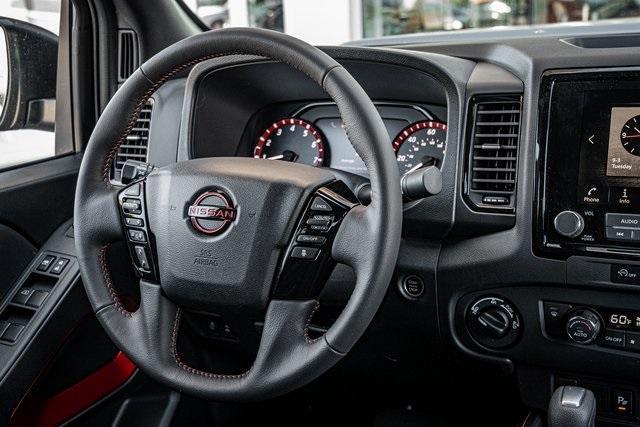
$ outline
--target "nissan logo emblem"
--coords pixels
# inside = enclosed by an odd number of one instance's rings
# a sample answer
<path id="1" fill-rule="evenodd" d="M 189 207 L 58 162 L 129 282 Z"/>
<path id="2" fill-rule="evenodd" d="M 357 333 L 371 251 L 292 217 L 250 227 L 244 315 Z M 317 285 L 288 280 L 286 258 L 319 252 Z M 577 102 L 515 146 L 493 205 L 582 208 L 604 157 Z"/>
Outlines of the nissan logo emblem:
<path id="1" fill-rule="evenodd" d="M 221 233 L 226 230 L 236 217 L 236 210 L 231 200 L 227 195 L 220 191 L 207 191 L 199 196 L 188 209 L 188 216 L 193 227 L 200 232 L 211 235 L 216 235 Z"/>

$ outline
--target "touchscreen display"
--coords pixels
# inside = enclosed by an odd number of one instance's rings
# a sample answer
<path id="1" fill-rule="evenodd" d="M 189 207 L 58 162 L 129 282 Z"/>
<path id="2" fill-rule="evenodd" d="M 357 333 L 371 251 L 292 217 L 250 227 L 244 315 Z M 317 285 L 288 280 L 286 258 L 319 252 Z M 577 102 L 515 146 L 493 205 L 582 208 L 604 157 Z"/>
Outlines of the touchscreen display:
<path id="1" fill-rule="evenodd" d="M 582 100 L 583 109 L 582 116 L 582 126 L 578 137 L 581 148 L 577 194 L 578 204 L 592 206 L 608 206 L 607 212 L 631 210 L 637 209 L 640 205 L 640 97 L 637 91 L 597 91 L 583 91 Z"/>
<path id="2" fill-rule="evenodd" d="M 613 107 L 611 110 L 611 115 L 608 146 L 607 166 L 606 175 L 614 177 L 640 177 L 640 107 Z"/>

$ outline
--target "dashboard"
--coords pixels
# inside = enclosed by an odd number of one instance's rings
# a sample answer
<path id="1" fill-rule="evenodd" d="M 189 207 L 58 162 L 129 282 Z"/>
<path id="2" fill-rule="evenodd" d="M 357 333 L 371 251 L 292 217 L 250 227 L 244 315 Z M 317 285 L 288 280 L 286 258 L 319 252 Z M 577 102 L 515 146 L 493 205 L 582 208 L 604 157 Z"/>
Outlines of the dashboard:
<path id="1" fill-rule="evenodd" d="M 606 34 L 530 34 L 508 37 L 497 30 L 487 39 L 390 38 L 361 42 L 368 45 L 323 48 L 355 77 L 376 105 L 389 133 L 389 149 L 395 152 L 400 173 L 435 164 L 442 173 L 441 193 L 404 206 L 402 245 L 396 273 L 380 316 L 360 354 L 376 369 L 410 381 L 425 361 L 440 357 L 445 366 L 452 351 L 482 365 L 488 372 L 517 376 L 521 397 L 526 406 L 545 410 L 552 390 L 563 383 L 590 384 L 597 394 L 601 420 L 640 423 L 640 405 L 620 411 L 610 405 L 615 390 L 628 390 L 640 401 L 639 348 L 635 348 L 640 301 L 640 75 L 636 46 L 605 47 L 620 40 Z M 235 57 L 203 62 L 175 84 L 182 97 L 172 102 L 160 90 L 155 96 L 149 149 L 153 159 L 161 159 L 153 141 L 168 138 L 167 124 L 174 124 L 170 154 L 177 160 L 221 156 L 258 157 L 270 161 L 293 161 L 339 171 L 366 181 L 366 171 L 344 132 L 336 106 L 305 76 L 285 66 L 259 58 Z M 324 306 L 339 313 L 353 277 L 338 267 L 327 285 Z M 393 348 L 381 356 L 382 337 L 395 337 Z M 503 319 L 497 329 L 488 330 L 482 319 Z M 400 363 L 389 368 L 387 355 Z"/>

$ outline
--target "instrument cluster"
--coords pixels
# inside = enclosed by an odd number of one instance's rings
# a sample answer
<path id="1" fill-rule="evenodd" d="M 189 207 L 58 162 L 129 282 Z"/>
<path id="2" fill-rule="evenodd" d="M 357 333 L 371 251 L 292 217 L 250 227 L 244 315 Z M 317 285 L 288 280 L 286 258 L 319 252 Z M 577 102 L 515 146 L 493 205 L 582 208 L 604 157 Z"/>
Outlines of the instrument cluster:
<path id="1" fill-rule="evenodd" d="M 349 141 L 335 105 L 325 104 L 305 107 L 290 117 L 285 117 L 268 124 L 255 143 L 252 154 L 256 158 L 272 160 L 295 162 L 317 167 L 329 167 L 364 176 L 367 174 L 366 166 Z M 401 176 L 427 166 L 441 166 L 446 152 L 447 125 L 431 112 L 421 107 L 415 106 L 376 104 L 389 135 L 389 148 L 394 150 Z"/>

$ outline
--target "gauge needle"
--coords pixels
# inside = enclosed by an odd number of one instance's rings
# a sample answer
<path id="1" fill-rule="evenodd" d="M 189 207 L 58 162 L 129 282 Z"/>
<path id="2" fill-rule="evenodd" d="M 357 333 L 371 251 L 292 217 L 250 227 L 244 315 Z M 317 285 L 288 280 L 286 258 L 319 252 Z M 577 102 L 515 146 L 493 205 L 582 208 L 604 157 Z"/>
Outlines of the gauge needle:
<path id="1" fill-rule="evenodd" d="M 298 157 L 298 155 L 292 151 L 288 150 L 284 150 L 282 154 L 273 156 L 266 158 L 269 160 L 282 160 L 286 161 L 295 162 Z"/>
<path id="2" fill-rule="evenodd" d="M 406 175 L 419 169 L 424 165 L 424 162 L 421 162 L 417 164 L 405 173 L 404 175 Z"/>
<path id="3" fill-rule="evenodd" d="M 424 156 L 421 162 L 420 162 L 414 166 L 403 175 L 406 175 L 419 169 L 427 165 L 433 165 L 435 160 L 433 157 L 429 156 Z"/>

